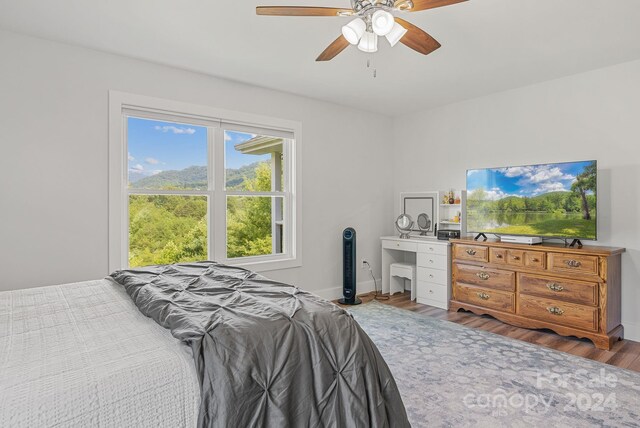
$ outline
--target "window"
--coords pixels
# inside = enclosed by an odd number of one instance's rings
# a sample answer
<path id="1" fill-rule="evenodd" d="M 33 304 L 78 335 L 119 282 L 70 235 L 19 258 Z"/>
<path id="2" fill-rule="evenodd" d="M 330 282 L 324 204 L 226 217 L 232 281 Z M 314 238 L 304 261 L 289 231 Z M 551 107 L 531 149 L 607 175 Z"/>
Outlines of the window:
<path id="1" fill-rule="evenodd" d="M 300 266 L 299 201 L 296 197 L 299 184 L 296 164 L 299 148 L 300 125 L 294 122 L 247 115 L 233 114 L 213 109 L 115 92 L 110 92 L 110 269 L 211 259 L 228 264 L 242 265 L 257 271 Z"/>
<path id="2" fill-rule="evenodd" d="M 283 165 L 285 161 L 285 146 L 289 143 L 283 138 L 237 131 L 224 128 L 225 154 L 226 233 L 226 250 L 227 258 L 232 258 L 283 254 L 285 245 L 284 239 L 284 208 L 286 196 L 286 183 Z"/>

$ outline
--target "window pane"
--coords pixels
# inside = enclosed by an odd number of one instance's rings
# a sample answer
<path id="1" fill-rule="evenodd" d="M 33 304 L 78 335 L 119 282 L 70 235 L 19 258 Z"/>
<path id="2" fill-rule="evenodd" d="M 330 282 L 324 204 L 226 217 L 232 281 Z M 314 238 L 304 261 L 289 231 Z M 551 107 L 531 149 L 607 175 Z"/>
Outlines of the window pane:
<path id="1" fill-rule="evenodd" d="M 191 189 L 204 190 L 208 189 L 207 170 L 207 159 L 208 148 L 206 127 L 169 122 L 127 117 L 128 168 L 129 187 L 139 189 Z"/>
<path id="2" fill-rule="evenodd" d="M 227 257 L 232 258 L 263 255 L 280 254 L 284 252 L 283 241 L 283 225 L 284 202 L 282 197 L 260 196 L 227 196 Z"/>
<path id="3" fill-rule="evenodd" d="M 129 265 L 132 267 L 190 261 L 207 260 L 207 238 L 207 196 L 149 195 L 129 195 Z"/>
<path id="4" fill-rule="evenodd" d="M 224 132 L 225 146 L 225 181 L 227 190 L 260 191 L 283 191 L 283 171 L 285 163 L 283 157 L 283 146 L 285 139 L 278 137 L 272 137 L 227 130 Z"/>

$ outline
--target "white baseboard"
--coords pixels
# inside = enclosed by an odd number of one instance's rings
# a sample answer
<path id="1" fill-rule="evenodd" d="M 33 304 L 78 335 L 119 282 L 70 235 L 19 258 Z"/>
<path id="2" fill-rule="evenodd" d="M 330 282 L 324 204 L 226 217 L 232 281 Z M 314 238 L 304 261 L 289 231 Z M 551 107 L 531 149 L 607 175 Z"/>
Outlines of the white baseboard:
<path id="1" fill-rule="evenodd" d="M 622 325 L 624 326 L 624 339 L 640 342 L 640 324 L 622 321 Z"/>
<path id="2" fill-rule="evenodd" d="M 313 293 L 325 299 L 330 300 L 334 300 L 339 298 L 343 296 L 343 290 L 341 286 L 312 291 Z M 356 284 L 356 291 L 358 295 L 374 291 L 374 280 L 369 280 L 367 281 L 361 281 Z M 378 289 L 380 289 L 381 279 L 376 278 Z"/>

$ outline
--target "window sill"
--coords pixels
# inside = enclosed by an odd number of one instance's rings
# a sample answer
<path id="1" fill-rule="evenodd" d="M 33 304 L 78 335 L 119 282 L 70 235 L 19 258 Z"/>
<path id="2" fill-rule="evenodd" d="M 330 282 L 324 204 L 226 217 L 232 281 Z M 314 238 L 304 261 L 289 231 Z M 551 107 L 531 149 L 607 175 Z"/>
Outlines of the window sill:
<path id="1" fill-rule="evenodd" d="M 297 268 L 302 266 L 302 261 L 300 257 L 295 258 L 290 258 L 275 260 L 266 260 L 262 261 L 256 260 L 227 260 L 222 263 L 232 266 L 235 266 L 257 272 L 263 272 L 286 269 Z"/>

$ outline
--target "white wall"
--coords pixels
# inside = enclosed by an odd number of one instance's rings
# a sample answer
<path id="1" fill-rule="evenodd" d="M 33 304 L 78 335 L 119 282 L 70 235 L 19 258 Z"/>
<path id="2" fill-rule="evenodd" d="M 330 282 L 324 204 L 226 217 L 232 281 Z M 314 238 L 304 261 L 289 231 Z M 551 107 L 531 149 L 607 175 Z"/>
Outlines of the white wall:
<path id="1" fill-rule="evenodd" d="M 357 228 L 359 257 L 368 257 L 380 276 L 380 234 L 391 231 L 393 208 L 389 203 L 392 196 L 392 176 L 390 168 L 392 120 L 383 116 L 154 64 L 0 31 L 0 272 L 0 291 L 99 278 L 107 275 L 108 225 L 107 211 L 108 201 L 107 129 L 108 90 L 115 90 L 300 121 L 303 125 L 302 158 L 303 268 L 268 272 L 269 276 L 331 297 L 341 285 L 341 232 L 347 225 Z M 365 270 L 357 270 L 364 287 L 370 286 Z"/>
<path id="2" fill-rule="evenodd" d="M 599 245 L 622 246 L 628 250 L 623 256 L 622 316 L 627 338 L 640 340 L 640 187 L 640 61 L 632 62 L 518 89 L 397 118 L 394 123 L 396 148 L 394 193 L 411 190 L 465 188 L 465 169 L 563 161 L 597 159 L 599 170 L 598 197 Z"/>
<path id="3" fill-rule="evenodd" d="M 359 256 L 369 258 L 380 276 L 380 234 L 391 233 L 398 192 L 464 187 L 467 168 L 594 158 L 599 160 L 599 202 L 600 244 L 627 247 L 623 260 L 623 321 L 629 338 L 640 340 L 640 200 L 640 61 L 633 62 L 401 117 L 393 120 L 374 114 L 149 63 L 0 31 L 0 271 L 0 291 L 97 278 L 107 275 L 108 227 L 107 96 L 110 89 L 301 121 L 303 125 L 303 268 L 269 272 L 269 276 L 332 297 L 341 285 L 340 232 L 346 225 L 357 228 Z M 371 287 L 366 271 L 358 270 L 363 287 Z"/>

